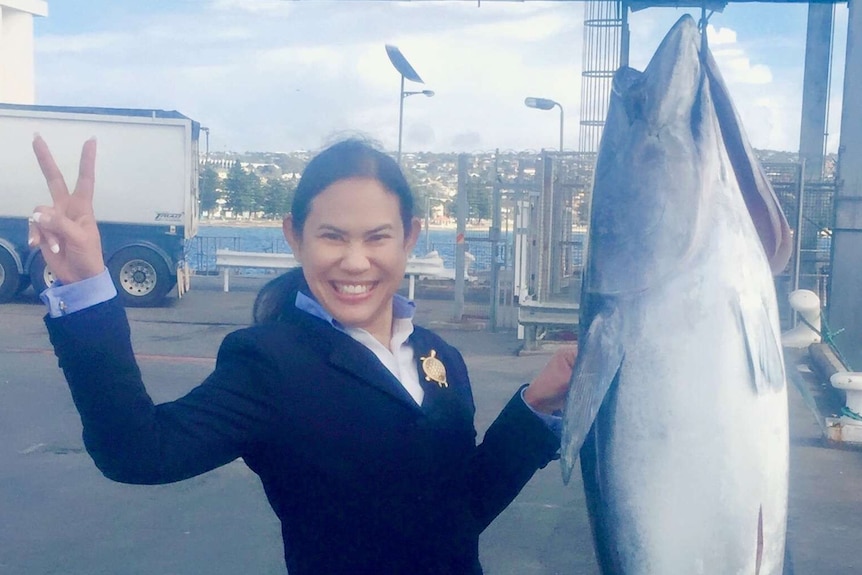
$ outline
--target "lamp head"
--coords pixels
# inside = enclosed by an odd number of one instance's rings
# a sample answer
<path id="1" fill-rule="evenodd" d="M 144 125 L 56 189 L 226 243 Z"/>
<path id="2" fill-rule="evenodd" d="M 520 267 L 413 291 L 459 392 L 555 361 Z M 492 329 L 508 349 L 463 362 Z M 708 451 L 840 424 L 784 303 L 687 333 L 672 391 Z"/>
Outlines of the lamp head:
<path id="1" fill-rule="evenodd" d="M 550 110 L 555 106 L 559 104 L 553 100 L 543 98 L 527 97 L 524 102 L 527 107 L 544 110 Z"/>

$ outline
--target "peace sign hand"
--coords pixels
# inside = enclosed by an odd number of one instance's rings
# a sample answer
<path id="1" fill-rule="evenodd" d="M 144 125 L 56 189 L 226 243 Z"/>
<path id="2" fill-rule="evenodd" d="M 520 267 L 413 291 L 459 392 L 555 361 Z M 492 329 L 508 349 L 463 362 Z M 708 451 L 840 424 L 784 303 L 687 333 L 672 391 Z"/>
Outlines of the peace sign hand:
<path id="1" fill-rule="evenodd" d="M 53 206 L 37 206 L 30 219 L 29 242 L 31 246 L 39 245 L 46 263 L 56 278 L 64 284 L 68 284 L 95 276 L 103 272 L 105 268 L 100 237 L 93 210 L 93 197 L 95 178 L 96 139 L 92 138 L 83 144 L 78 177 L 74 191 L 70 194 L 63 177 L 45 141 L 38 134 L 34 137 L 33 149 L 53 200 Z"/>

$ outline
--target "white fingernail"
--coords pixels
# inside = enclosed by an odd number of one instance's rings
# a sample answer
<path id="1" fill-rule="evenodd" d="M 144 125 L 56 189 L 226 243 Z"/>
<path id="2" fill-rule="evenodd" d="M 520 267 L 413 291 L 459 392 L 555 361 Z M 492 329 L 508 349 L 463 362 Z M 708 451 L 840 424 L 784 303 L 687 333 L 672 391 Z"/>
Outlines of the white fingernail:
<path id="1" fill-rule="evenodd" d="M 60 250 L 60 248 L 58 244 L 52 244 L 50 247 L 50 251 L 55 254 L 58 254 Z"/>
<path id="2" fill-rule="evenodd" d="M 32 246 L 31 247 L 36 244 L 35 238 L 31 237 L 28 237 L 28 246 Z"/>
<path id="3" fill-rule="evenodd" d="M 42 215 L 41 212 L 34 212 L 30 217 L 29 219 L 31 222 L 38 223 L 40 220 Z"/>

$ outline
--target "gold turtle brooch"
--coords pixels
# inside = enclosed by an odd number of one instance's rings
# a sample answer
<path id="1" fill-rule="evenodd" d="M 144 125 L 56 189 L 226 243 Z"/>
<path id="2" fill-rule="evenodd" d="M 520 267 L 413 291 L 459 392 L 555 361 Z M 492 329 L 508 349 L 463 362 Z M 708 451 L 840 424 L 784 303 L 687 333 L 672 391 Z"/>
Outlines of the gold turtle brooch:
<path id="1" fill-rule="evenodd" d="M 420 357 L 422 364 L 422 369 L 425 375 L 426 381 L 433 381 L 437 383 L 440 388 L 448 387 L 446 376 L 446 372 L 444 364 L 436 356 L 436 351 L 432 349 L 428 357 Z"/>

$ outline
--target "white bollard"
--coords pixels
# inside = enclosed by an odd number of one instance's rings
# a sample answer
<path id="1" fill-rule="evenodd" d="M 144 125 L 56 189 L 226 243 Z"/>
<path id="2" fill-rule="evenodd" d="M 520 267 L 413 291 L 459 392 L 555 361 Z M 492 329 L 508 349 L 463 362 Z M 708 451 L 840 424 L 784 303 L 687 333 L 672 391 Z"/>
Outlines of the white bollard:
<path id="1" fill-rule="evenodd" d="M 819 297 L 813 292 L 809 290 L 795 290 L 789 296 L 789 302 L 791 307 L 803 320 L 794 328 L 782 334 L 781 340 L 784 347 L 791 348 L 805 348 L 814 343 L 818 343 L 822 340 L 818 332 L 821 328 L 821 311 Z"/>
<path id="2" fill-rule="evenodd" d="M 844 390 L 846 397 L 846 409 L 851 413 L 843 415 L 840 419 L 842 423 L 850 425 L 862 426 L 862 373 L 858 372 L 837 372 L 830 377 L 830 382 L 833 387 Z M 857 415 L 860 419 L 856 419 Z"/>

